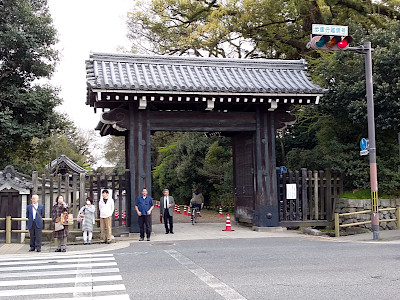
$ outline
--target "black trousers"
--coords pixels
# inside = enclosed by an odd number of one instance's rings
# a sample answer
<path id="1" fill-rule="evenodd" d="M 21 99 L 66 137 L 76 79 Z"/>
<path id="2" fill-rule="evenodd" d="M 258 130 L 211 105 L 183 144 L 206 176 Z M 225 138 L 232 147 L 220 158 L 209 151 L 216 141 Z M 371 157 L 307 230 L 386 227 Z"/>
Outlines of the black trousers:
<path id="1" fill-rule="evenodd" d="M 42 238 L 42 228 L 38 228 L 35 222 L 34 221 L 31 229 L 29 229 L 30 237 L 30 248 L 32 249 L 41 250 Z"/>
<path id="2" fill-rule="evenodd" d="M 138 217 L 138 221 L 140 230 L 140 238 L 144 238 L 144 236 L 145 230 L 146 232 L 146 234 L 147 238 L 150 238 L 151 233 L 152 229 L 152 216 L 150 215 L 143 215 Z M 146 226 L 146 231 L 145 229 L 144 227 L 145 227 Z"/>
<path id="3" fill-rule="evenodd" d="M 173 232 L 173 216 L 171 215 L 170 214 L 168 209 L 164 209 L 164 216 L 163 214 L 165 228 L 167 233 L 172 232 Z M 168 224 L 169 222 L 169 226 L 168 228 Z"/>

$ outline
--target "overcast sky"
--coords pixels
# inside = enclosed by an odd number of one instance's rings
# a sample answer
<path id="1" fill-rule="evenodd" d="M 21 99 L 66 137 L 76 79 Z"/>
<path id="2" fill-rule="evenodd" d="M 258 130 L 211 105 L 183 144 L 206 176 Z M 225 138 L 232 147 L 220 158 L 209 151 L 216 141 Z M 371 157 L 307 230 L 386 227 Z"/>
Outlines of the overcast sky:
<path id="1" fill-rule="evenodd" d="M 99 120 L 101 112 L 94 113 L 94 110 L 85 104 L 86 98 L 86 83 L 85 62 L 89 57 L 90 52 L 97 52 L 116 53 L 118 47 L 130 48 L 130 44 L 126 37 L 127 30 L 126 25 L 126 20 L 127 12 L 135 5 L 135 0 L 70 0 L 66 1 L 54 0 L 48 0 L 50 11 L 53 18 L 53 22 L 58 31 L 59 41 L 57 48 L 60 52 L 60 61 L 51 82 L 55 86 L 61 88 L 60 96 L 64 102 L 59 111 L 66 113 L 77 126 L 84 129 L 94 129 Z"/>

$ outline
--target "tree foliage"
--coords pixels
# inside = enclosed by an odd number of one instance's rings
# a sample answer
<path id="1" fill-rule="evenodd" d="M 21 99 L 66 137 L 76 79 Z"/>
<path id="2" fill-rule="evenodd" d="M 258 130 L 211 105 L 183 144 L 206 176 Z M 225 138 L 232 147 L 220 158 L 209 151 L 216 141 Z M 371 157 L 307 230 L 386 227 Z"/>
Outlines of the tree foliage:
<path id="1" fill-rule="evenodd" d="M 157 163 L 152 162 L 154 166 L 153 173 L 153 193 L 156 197 L 161 196 L 162 189 L 168 188 L 174 196 L 177 202 L 181 204 L 189 204 L 194 188 L 198 187 L 202 190 L 205 197 L 206 204 L 210 205 L 232 204 L 232 161 L 230 143 L 230 139 L 213 137 L 208 137 L 201 133 L 179 133 L 175 134 L 160 132 L 154 135 L 152 147 L 155 154 L 154 158 Z M 166 137 L 168 142 L 164 143 Z"/>
<path id="2" fill-rule="evenodd" d="M 319 117 L 309 124 L 312 128 L 318 128 L 314 136 L 319 140 L 310 148 L 305 144 L 288 152 L 288 165 L 293 168 L 304 167 L 307 162 L 319 168 L 332 168 L 344 172 L 348 189 L 369 188 L 369 166 L 368 157 L 359 157 L 359 142 L 362 137 L 368 137 L 368 128 L 364 56 L 356 53 L 347 51 L 334 53 L 332 57 L 320 58 L 313 71 L 322 79 L 321 84 L 329 90 L 323 98 L 318 106 L 305 108 L 309 113 Z M 400 37 L 400 26 L 399 22 L 394 22 L 385 28 L 378 28 L 368 31 L 359 26 L 353 26 L 354 37 L 360 45 L 369 40 L 375 49 L 373 53 L 373 69 L 375 120 L 379 187 L 385 193 L 393 193 L 400 188 L 399 155 L 397 134 L 400 124 L 400 89 L 399 50 L 398 41 Z M 286 149 L 290 149 L 294 144 L 291 140 L 298 140 L 296 135 L 288 135 L 284 142 Z M 300 116 L 299 125 L 307 121 Z M 300 131 L 300 138 L 306 131 Z"/>
<path id="3" fill-rule="evenodd" d="M 25 171 L 32 171 L 27 165 L 36 165 L 29 163 L 32 144 L 36 143 L 36 139 L 44 139 L 49 136 L 50 132 L 64 126 L 66 122 L 59 114 L 55 112 L 55 108 L 61 103 L 57 90 L 47 85 L 38 85 L 36 80 L 50 76 L 54 69 L 54 65 L 57 60 L 57 53 L 52 47 L 56 42 L 56 31 L 52 24 L 52 20 L 47 7 L 47 1 L 41 0 L 30 1 L 26 0 L 2 0 L 0 4 L 0 148 L 2 152 L 0 159 L 0 167 L 11 163 L 17 168 L 22 165 L 18 162 L 26 162 L 23 167 Z"/>
<path id="4" fill-rule="evenodd" d="M 375 25 L 379 27 L 384 26 L 387 19 L 395 19 L 400 17 L 398 9 L 399 0 L 379 2 L 369 0 L 365 1 L 343 0 L 315 0 L 305 1 L 291 0 L 287 1 L 279 0 L 231 0 L 227 1 L 207 0 L 144 0 L 137 3 L 136 8 L 131 12 L 128 24 L 129 34 L 136 50 L 140 52 L 146 51 L 161 54 L 168 54 L 225 57 L 261 57 L 290 59 L 303 57 L 308 51 L 305 46 L 309 38 L 312 23 L 325 24 L 347 24 L 350 19 L 366 26 Z"/>
<path id="5" fill-rule="evenodd" d="M 46 167 L 49 163 L 63 154 L 80 166 L 90 172 L 92 171 L 92 167 L 95 163 L 97 158 L 94 154 L 97 147 L 94 137 L 94 130 L 88 131 L 76 128 L 72 123 L 67 123 L 64 128 L 63 132 L 52 131 L 50 135 L 43 138 L 32 138 L 27 148 L 20 149 L 16 149 L 12 156 L 13 166 L 15 166 L 18 171 L 28 174 L 34 170 L 39 172 L 39 174 L 47 173 Z"/>
<path id="6" fill-rule="evenodd" d="M 314 169 L 332 168 L 344 172 L 347 189 L 362 188 L 369 186 L 369 167 L 366 157 L 360 157 L 358 143 L 361 137 L 367 137 L 364 60 L 363 55 L 347 52 L 309 51 L 306 47 L 313 23 L 348 25 L 357 45 L 369 40 L 375 49 L 373 57 L 374 65 L 375 116 L 377 133 L 378 165 L 380 188 L 387 192 L 399 189 L 399 183 L 397 132 L 399 128 L 399 48 L 398 44 L 399 34 L 400 0 L 375 1 L 335 0 L 286 1 L 274 0 L 229 0 L 225 1 L 207 0 L 196 1 L 186 0 L 150 0 L 138 2 L 137 7 L 131 12 L 128 27 L 136 51 L 160 54 L 250 58 L 259 57 L 285 59 L 307 58 L 310 63 L 310 72 L 314 80 L 330 90 L 317 106 L 294 108 L 298 121 L 295 125 L 278 133 L 277 148 L 277 165 L 283 164 L 296 169 L 303 167 Z M 174 154 L 175 149 L 169 149 L 169 144 L 164 148 Z M 176 159 L 173 155 L 167 159 Z"/>
<path id="7" fill-rule="evenodd" d="M 105 159 L 109 163 L 113 166 L 113 173 L 116 174 L 124 174 L 126 168 L 125 164 L 125 151 L 123 151 L 125 148 L 125 138 L 120 136 L 112 136 L 110 137 L 109 137 L 104 148 L 103 154 Z"/>

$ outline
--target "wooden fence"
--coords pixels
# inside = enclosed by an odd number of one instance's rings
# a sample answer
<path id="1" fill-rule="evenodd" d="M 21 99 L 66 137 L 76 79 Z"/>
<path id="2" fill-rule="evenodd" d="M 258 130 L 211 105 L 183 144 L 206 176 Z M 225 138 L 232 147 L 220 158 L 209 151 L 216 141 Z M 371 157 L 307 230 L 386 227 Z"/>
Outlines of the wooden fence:
<path id="1" fill-rule="evenodd" d="M 324 171 L 312 171 L 303 168 L 301 171 L 290 171 L 281 174 L 277 170 L 279 207 L 280 219 L 280 225 L 285 227 L 296 226 L 326 226 L 333 225 L 335 202 L 343 192 L 343 179 L 341 173 L 332 171 L 328 169 Z"/>
<path id="2" fill-rule="evenodd" d="M 313 171 L 302 169 L 298 171 L 290 171 L 281 174 L 277 170 L 278 200 L 280 226 L 333 226 L 333 213 L 336 199 L 343 193 L 343 182 L 341 174 L 327 169 L 323 171 Z M 38 194 L 44 206 L 46 219 L 50 217 L 51 208 L 54 204 L 57 196 L 63 195 L 70 208 L 70 212 L 76 216 L 87 196 L 91 196 L 97 209 L 103 188 L 108 189 L 115 202 L 115 212 L 112 225 L 119 228 L 121 232 L 127 231 L 130 223 L 130 212 L 129 185 L 127 181 L 130 177 L 128 171 L 123 175 L 92 174 L 40 175 L 36 172 L 32 173 L 33 193 Z M 288 185 L 295 189 L 294 197 L 287 197 Z M 75 223 L 72 229 L 77 229 L 79 225 Z"/>

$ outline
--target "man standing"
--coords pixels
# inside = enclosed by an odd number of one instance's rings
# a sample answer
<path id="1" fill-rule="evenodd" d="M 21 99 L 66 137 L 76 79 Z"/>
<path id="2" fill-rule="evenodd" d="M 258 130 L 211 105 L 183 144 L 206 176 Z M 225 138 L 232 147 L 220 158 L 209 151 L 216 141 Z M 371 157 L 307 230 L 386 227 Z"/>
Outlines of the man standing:
<path id="1" fill-rule="evenodd" d="M 38 203 L 39 199 L 39 195 L 32 195 L 31 202 L 32 200 L 32 204 L 28 205 L 26 213 L 26 218 L 28 218 L 28 227 L 30 235 L 30 247 L 29 251 L 34 251 L 41 252 L 42 234 L 43 222 L 42 217 L 44 213 L 43 205 Z"/>
<path id="2" fill-rule="evenodd" d="M 110 196 L 109 198 L 109 193 L 107 189 L 102 190 L 102 198 L 99 202 L 100 218 L 100 227 L 101 231 L 100 236 L 100 242 L 109 243 L 107 244 L 111 243 L 112 235 L 112 222 L 111 224 L 112 219 L 112 215 L 114 211 L 114 201 Z"/>
<path id="3" fill-rule="evenodd" d="M 146 188 L 142 188 L 142 195 L 137 198 L 135 203 L 135 207 L 138 215 L 138 220 L 140 231 L 140 237 L 139 241 L 143 241 L 144 239 L 144 233 L 145 231 L 144 226 L 146 226 L 146 231 L 147 241 L 150 241 L 150 237 L 152 229 L 152 219 L 151 214 L 152 210 L 154 207 L 153 200 L 151 196 L 148 196 L 148 192 Z"/>
<path id="4" fill-rule="evenodd" d="M 168 188 L 163 190 L 163 195 L 165 195 L 160 198 L 160 215 L 162 215 L 164 219 L 164 223 L 166 231 L 166 234 L 170 234 L 168 233 L 174 234 L 173 229 L 173 212 L 175 204 L 173 196 L 169 196 L 169 192 Z M 169 222 L 169 226 L 168 228 L 168 224 Z"/>

